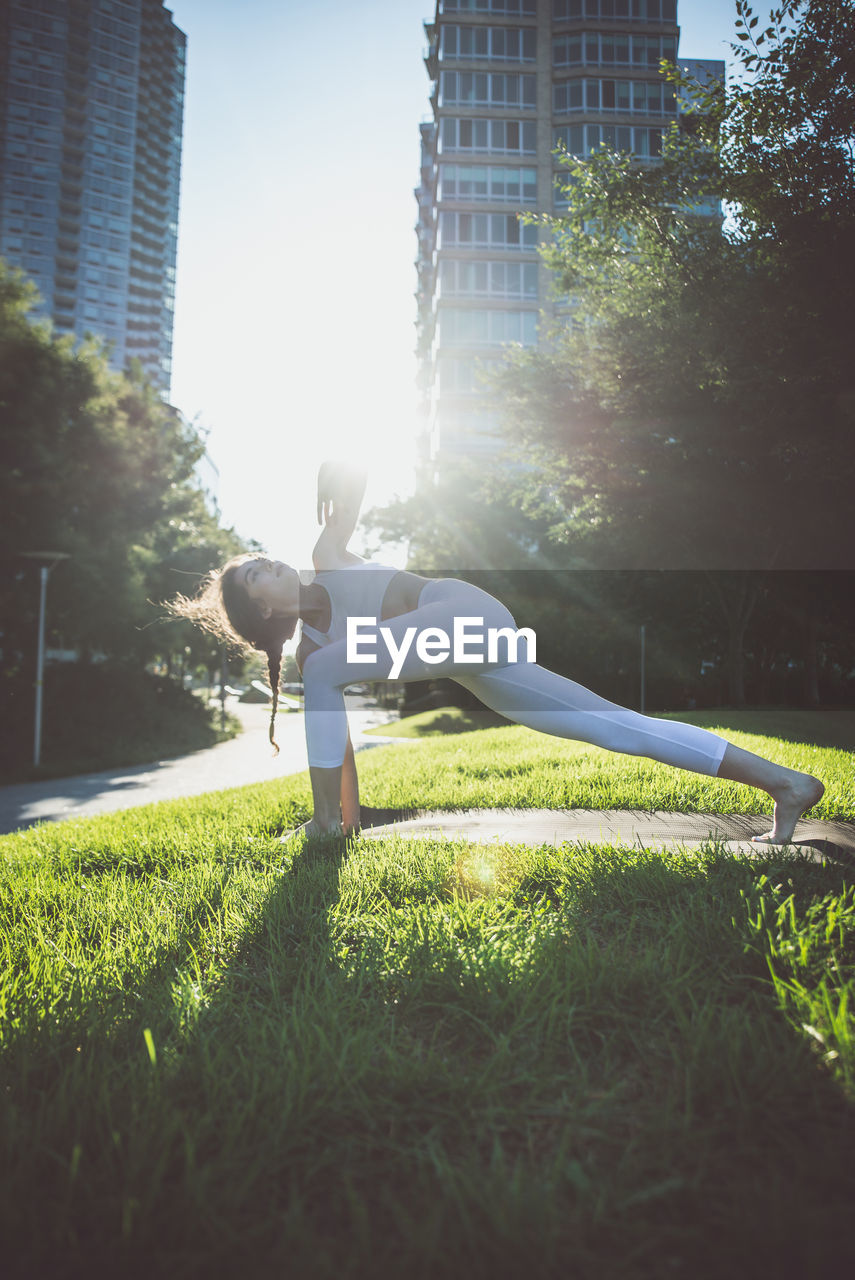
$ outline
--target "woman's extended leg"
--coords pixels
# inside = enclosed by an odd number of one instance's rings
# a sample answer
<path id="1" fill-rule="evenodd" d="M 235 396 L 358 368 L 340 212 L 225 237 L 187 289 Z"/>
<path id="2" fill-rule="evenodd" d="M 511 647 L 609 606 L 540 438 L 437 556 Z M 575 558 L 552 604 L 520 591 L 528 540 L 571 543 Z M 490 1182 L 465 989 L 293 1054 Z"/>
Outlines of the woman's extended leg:
<path id="1" fill-rule="evenodd" d="M 782 767 L 742 749 L 707 730 L 681 722 L 645 716 L 611 703 L 571 680 L 533 664 L 517 664 L 489 672 L 453 677 L 491 708 L 510 719 L 547 733 L 587 742 L 614 751 L 649 757 L 662 763 L 739 782 L 765 790 L 776 801 L 773 830 L 755 838 L 758 842 L 785 843 L 791 839 L 796 822 L 803 812 L 822 797 L 824 785 L 811 775 Z"/>

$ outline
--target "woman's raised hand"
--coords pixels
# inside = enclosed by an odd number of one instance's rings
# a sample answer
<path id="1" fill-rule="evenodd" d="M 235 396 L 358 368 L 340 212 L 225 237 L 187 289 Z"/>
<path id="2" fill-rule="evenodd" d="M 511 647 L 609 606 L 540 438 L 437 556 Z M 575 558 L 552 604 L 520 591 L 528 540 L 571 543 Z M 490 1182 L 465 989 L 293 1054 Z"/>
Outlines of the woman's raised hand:
<path id="1" fill-rule="evenodd" d="M 344 512 L 354 510 L 354 519 L 364 493 L 366 482 L 366 474 L 364 470 L 350 463 L 334 460 L 327 460 L 320 466 L 318 477 L 317 510 L 317 519 L 319 524 L 328 523 Z"/>
<path id="2" fill-rule="evenodd" d="M 319 524 L 325 523 L 331 518 L 333 502 L 339 500 L 339 496 L 336 491 L 336 471 L 339 465 L 333 461 L 325 461 L 320 467 L 318 477 L 317 506 L 317 519 Z"/>

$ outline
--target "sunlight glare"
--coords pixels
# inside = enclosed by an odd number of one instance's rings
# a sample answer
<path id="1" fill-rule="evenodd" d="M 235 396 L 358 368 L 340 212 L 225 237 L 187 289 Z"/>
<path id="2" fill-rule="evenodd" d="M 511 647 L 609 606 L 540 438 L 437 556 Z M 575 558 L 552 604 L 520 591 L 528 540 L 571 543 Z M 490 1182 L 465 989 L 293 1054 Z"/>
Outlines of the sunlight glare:
<path id="1" fill-rule="evenodd" d="M 501 853 L 496 847 L 473 846 L 472 851 L 460 856 L 457 861 L 458 884 L 467 896 L 492 896 L 497 891 L 497 866 Z"/>

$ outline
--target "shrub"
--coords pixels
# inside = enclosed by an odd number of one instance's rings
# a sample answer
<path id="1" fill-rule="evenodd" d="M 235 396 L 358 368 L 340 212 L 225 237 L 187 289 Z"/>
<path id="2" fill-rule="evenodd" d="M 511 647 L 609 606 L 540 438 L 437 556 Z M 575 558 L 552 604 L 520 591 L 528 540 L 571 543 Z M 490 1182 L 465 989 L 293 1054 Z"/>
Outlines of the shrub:
<path id="1" fill-rule="evenodd" d="M 45 673 L 42 732 L 42 774 L 61 774 L 149 761 L 211 745 L 222 738 L 203 702 L 170 678 L 150 674 L 132 665 L 111 662 L 100 664 L 76 663 L 49 666 Z M 0 725 L 0 765 L 6 778 L 32 776 L 34 692 L 29 680 L 19 679 L 9 683 L 4 695 L 6 712 Z"/>

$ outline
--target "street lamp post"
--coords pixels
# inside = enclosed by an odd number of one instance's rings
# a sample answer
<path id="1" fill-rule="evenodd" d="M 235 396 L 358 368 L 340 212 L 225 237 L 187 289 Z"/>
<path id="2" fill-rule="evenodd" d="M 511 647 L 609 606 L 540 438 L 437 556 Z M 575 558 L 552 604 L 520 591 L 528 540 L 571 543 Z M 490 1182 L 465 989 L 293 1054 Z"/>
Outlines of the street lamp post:
<path id="1" fill-rule="evenodd" d="M 34 742 L 33 761 L 35 767 L 40 765 L 43 695 L 43 681 L 45 650 L 46 591 L 49 574 L 58 562 L 69 558 L 69 554 L 62 552 L 45 552 L 33 551 L 20 553 L 24 557 L 42 562 L 40 566 L 40 589 L 35 706 Z"/>
<path id="2" fill-rule="evenodd" d="M 642 624 L 640 628 L 640 709 L 641 715 L 645 713 L 646 705 L 646 625 Z"/>
<path id="3" fill-rule="evenodd" d="M 220 693 L 221 723 L 221 731 L 225 733 L 226 719 L 226 714 L 225 710 L 226 696 L 227 664 L 226 647 L 224 644 L 221 649 Z"/>

